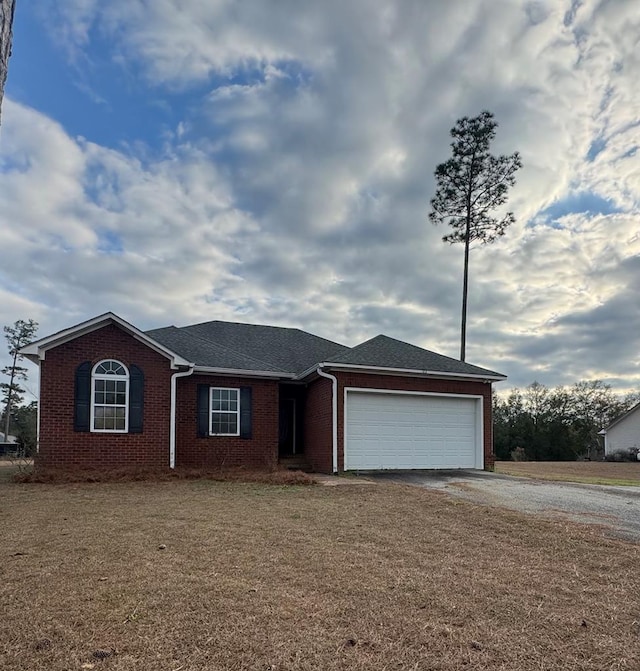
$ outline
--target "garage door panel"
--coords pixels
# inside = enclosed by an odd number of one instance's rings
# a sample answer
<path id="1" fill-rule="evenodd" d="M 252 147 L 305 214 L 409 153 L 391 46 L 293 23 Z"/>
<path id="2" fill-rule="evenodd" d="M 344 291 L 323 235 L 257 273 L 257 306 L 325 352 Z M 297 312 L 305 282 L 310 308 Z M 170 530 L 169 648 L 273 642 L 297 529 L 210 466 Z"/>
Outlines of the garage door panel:
<path id="1" fill-rule="evenodd" d="M 478 425 L 477 400 L 472 398 L 440 397 L 436 396 L 357 392 L 348 392 L 345 432 L 345 469 L 356 469 L 475 468 L 478 464 Z"/>

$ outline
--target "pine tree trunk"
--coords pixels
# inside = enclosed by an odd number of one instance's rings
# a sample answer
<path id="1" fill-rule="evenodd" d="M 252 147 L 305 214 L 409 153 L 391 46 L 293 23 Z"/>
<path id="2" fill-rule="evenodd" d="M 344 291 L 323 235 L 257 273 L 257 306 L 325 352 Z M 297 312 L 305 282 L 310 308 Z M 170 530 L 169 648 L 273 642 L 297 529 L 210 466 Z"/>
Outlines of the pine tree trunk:
<path id="1" fill-rule="evenodd" d="M 465 241 L 463 281 L 462 313 L 461 320 L 461 336 L 460 361 L 464 362 L 466 355 L 466 337 L 467 315 L 468 274 L 469 263 L 470 231 L 470 222 L 467 222 Z"/>
<path id="2" fill-rule="evenodd" d="M 11 54 L 12 34 L 12 30 L 15 6 L 15 0 L 0 0 L 0 112 L 4 94 L 4 88 L 7 76 L 9 58 Z"/>

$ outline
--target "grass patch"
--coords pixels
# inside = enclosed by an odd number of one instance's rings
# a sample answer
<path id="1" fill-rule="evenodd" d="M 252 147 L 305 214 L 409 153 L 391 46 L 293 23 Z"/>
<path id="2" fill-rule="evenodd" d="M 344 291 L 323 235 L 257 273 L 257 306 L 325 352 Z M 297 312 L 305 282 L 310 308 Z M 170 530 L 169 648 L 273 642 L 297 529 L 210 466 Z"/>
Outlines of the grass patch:
<path id="1" fill-rule="evenodd" d="M 368 487 L 271 487 L 263 484 L 174 479 L 154 482 L 56 485 L 7 484 L 0 489 L 1 568 L 0 601 L 3 605 L 3 634 L 0 644 L 0 668 L 29 671 L 93 668 L 110 670 L 315 669 L 534 670 L 571 669 L 586 671 L 640 669 L 640 581 L 638 574 L 640 546 L 600 537 L 594 530 L 559 522 L 547 522 L 457 500 L 437 492 L 391 484 Z"/>
<path id="2" fill-rule="evenodd" d="M 545 480 L 573 482 L 587 484 L 630 486 L 640 486 L 640 462 L 521 462 L 499 461 L 495 463 L 495 472 L 520 477 L 535 478 Z"/>

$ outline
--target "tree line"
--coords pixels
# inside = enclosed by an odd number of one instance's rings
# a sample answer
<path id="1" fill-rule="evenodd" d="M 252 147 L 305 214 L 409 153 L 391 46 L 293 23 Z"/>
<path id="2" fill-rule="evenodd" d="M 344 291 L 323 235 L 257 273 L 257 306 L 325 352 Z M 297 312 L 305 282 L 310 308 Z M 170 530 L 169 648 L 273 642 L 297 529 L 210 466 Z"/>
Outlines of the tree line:
<path id="1" fill-rule="evenodd" d="M 575 460 L 581 458 L 600 459 L 604 457 L 603 439 L 598 433 L 634 405 L 640 401 L 640 391 L 621 396 L 615 394 L 611 386 L 599 380 L 578 382 L 570 386 L 548 387 L 536 381 L 523 389 L 515 388 L 504 398 L 494 393 L 493 407 L 494 425 L 494 447 L 497 459 L 502 460 L 516 459 L 537 460 Z"/>

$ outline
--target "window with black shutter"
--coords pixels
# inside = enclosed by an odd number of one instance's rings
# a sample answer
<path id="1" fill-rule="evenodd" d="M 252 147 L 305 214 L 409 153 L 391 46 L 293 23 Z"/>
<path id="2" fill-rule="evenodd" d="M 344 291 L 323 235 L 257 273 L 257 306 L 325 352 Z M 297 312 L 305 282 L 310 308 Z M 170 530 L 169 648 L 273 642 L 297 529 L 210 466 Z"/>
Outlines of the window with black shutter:
<path id="1" fill-rule="evenodd" d="M 252 389 L 248 387 L 235 388 L 210 386 L 201 384 L 197 388 L 197 405 L 198 411 L 197 424 L 199 437 L 205 437 L 210 436 L 251 438 L 252 410 Z"/>
<path id="2" fill-rule="evenodd" d="M 102 433 L 143 433 L 144 387 L 144 373 L 138 366 L 132 365 L 128 368 L 121 362 L 107 358 L 92 366 L 91 361 L 84 362 L 78 366 L 75 373 L 74 412 L 74 431 Z"/>

